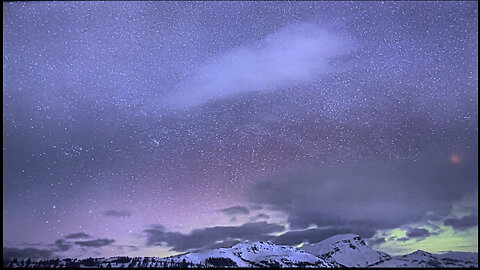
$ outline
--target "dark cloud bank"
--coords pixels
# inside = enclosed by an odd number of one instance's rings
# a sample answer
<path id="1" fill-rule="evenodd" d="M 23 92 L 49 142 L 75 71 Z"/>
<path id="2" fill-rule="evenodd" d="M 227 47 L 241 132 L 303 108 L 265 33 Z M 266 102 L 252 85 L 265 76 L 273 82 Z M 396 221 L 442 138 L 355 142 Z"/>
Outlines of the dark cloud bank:
<path id="1" fill-rule="evenodd" d="M 91 236 L 85 233 L 81 232 L 80 233 L 76 233 L 70 234 L 64 237 L 66 239 L 79 239 L 88 238 Z"/>
<path id="2" fill-rule="evenodd" d="M 248 208 L 243 206 L 234 206 L 232 207 L 226 208 L 221 210 L 221 212 L 225 214 L 230 216 L 243 215 L 249 214 L 250 212 Z"/>
<path id="3" fill-rule="evenodd" d="M 472 227 L 478 225 L 478 216 L 476 213 L 461 218 L 459 219 L 453 218 L 449 218 L 444 221 L 444 225 L 453 227 L 456 230 L 464 230 Z"/>
<path id="4" fill-rule="evenodd" d="M 252 222 L 237 226 L 219 226 L 197 229 L 187 234 L 169 231 L 162 225 L 153 225 L 144 230 L 147 246 L 169 246 L 171 250 L 181 252 L 211 248 L 228 247 L 245 240 L 256 241 L 270 241 L 276 244 L 296 245 L 303 242 L 316 243 L 336 234 L 347 233 L 356 233 L 369 240 L 370 245 L 376 245 L 385 242 L 385 238 L 374 238 L 375 233 L 380 229 L 406 228 L 406 236 L 395 240 L 401 242 L 413 239 L 419 241 L 438 233 L 424 228 L 411 227 L 407 224 L 435 221 L 440 221 L 456 230 L 464 230 L 478 225 L 478 217 L 475 213 L 459 218 L 451 218 L 451 206 L 466 194 L 473 192 L 477 189 L 478 170 L 475 165 L 478 159 L 475 151 L 464 154 L 462 163 L 458 164 L 449 163 L 447 152 L 430 153 L 415 160 L 364 162 L 297 171 L 256 184 L 247 192 L 246 199 L 249 207 L 239 205 L 220 210 L 228 216 L 246 215 L 251 213 L 250 209 L 276 210 L 286 214 L 289 228 L 279 224 L 253 221 L 260 219 L 266 219 L 270 217 L 263 213 L 251 218 Z M 77 240 L 91 237 L 87 233 L 80 232 L 68 235 L 54 242 L 52 249 L 19 248 L 4 248 L 4 257 L 37 258 L 52 257 L 55 253 L 68 250 L 75 245 L 82 247 L 97 248 L 114 244 L 114 239 Z M 132 214 L 127 211 L 117 211 L 111 210 L 104 213 L 105 216 L 127 217 Z"/>
<path id="5" fill-rule="evenodd" d="M 91 247 L 100 247 L 109 245 L 115 242 L 115 240 L 111 239 L 95 239 L 97 240 L 81 241 L 77 241 L 74 243 L 80 246 Z"/>
<path id="6" fill-rule="evenodd" d="M 61 239 L 57 239 L 54 243 L 47 246 L 51 246 L 53 247 L 48 249 L 28 248 L 15 248 L 3 247 L 3 258 L 26 258 L 37 259 L 44 258 L 42 259 L 57 257 L 62 257 L 58 253 L 64 252 L 69 250 L 75 245 L 84 248 L 98 248 L 111 245 L 116 241 L 113 239 L 98 239 L 83 241 L 71 241 L 67 239 L 78 239 L 87 238 L 91 237 L 87 234 L 82 232 L 83 233 L 76 233 L 70 234 Z"/>
<path id="7" fill-rule="evenodd" d="M 268 240 L 278 244 L 296 245 L 305 242 L 314 243 L 339 233 L 356 233 L 370 240 L 371 245 L 385 242 L 384 238 L 373 238 L 376 232 L 383 229 L 406 228 L 406 236 L 396 240 L 405 241 L 412 239 L 419 241 L 438 233 L 424 228 L 409 227 L 409 224 L 419 223 L 428 224 L 432 221 L 441 222 L 458 230 L 464 230 L 478 224 L 478 218 L 474 214 L 458 219 L 450 218 L 453 204 L 477 189 L 478 170 L 475 165 L 478 159 L 475 151 L 463 154 L 463 163 L 457 164 L 449 162 L 448 151 L 437 151 L 428 153 L 414 160 L 392 161 L 368 161 L 316 169 L 300 170 L 278 178 L 273 178 L 258 184 L 249 190 L 246 198 L 249 204 L 254 204 L 254 208 L 261 208 L 285 212 L 290 228 L 286 233 L 284 226 L 262 222 L 248 223 L 241 226 L 203 228 L 195 230 L 188 234 L 167 231 L 163 226 L 155 225 L 145 231 L 148 245 L 166 245 L 177 251 L 227 246 L 242 240 Z M 237 206 L 221 210 L 226 214 L 231 215 L 246 214 L 250 212 L 247 207 Z"/>
<path id="8" fill-rule="evenodd" d="M 131 216 L 131 212 L 127 210 L 107 210 L 109 211 L 105 211 L 104 214 L 105 216 L 116 217 L 129 217 Z"/>
<path id="9" fill-rule="evenodd" d="M 224 246 L 230 246 L 233 244 L 238 243 L 238 239 L 243 240 L 268 240 L 272 238 L 270 234 L 283 231 L 286 227 L 276 224 L 271 224 L 264 222 L 256 222 L 254 223 L 249 223 L 239 226 L 220 226 L 198 229 L 194 230 L 188 234 L 184 234 L 177 232 L 172 232 L 166 231 L 165 227 L 158 225 L 154 225 L 150 228 L 145 230 L 147 241 L 147 245 L 165 245 L 176 251 L 185 251 L 193 249 L 214 248 Z"/>
<path id="10" fill-rule="evenodd" d="M 320 226 L 333 226 L 337 228 L 347 228 L 355 232 L 368 234 L 369 230 L 396 228 L 406 224 L 431 220 L 441 220 L 450 215 L 452 205 L 464 196 L 477 190 L 478 169 L 476 165 L 478 160 L 476 150 L 466 154 L 462 164 L 451 164 L 448 159 L 448 152 L 440 152 L 430 153 L 415 160 L 366 162 L 303 171 L 260 183 L 250 190 L 248 200 L 271 209 L 285 212 L 292 228 L 302 229 L 314 224 Z M 470 216 L 460 220 L 447 219 L 444 224 L 459 228 L 464 224 L 471 227 L 477 224 L 477 220 Z"/>

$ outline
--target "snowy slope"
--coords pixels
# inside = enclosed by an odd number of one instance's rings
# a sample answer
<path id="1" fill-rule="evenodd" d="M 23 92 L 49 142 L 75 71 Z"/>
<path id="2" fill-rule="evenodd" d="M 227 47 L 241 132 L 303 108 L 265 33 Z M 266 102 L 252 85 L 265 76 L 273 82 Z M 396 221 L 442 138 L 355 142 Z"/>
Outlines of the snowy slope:
<path id="1" fill-rule="evenodd" d="M 443 254 L 434 254 L 420 250 L 415 251 L 415 252 L 408 254 L 394 257 L 390 260 L 376 265 L 373 267 L 419 267 L 423 268 L 430 267 L 478 267 L 478 253 L 455 252 L 451 252 Z"/>
<path id="2" fill-rule="evenodd" d="M 454 252 L 451 251 L 444 253 L 436 255 L 444 260 L 446 259 L 451 261 L 454 260 L 459 260 L 464 261 L 467 263 L 472 263 L 478 265 L 478 253 L 468 252 Z"/>
<path id="3" fill-rule="evenodd" d="M 309 253 L 322 257 L 348 267 L 365 267 L 392 259 L 389 255 L 383 252 L 374 250 L 365 244 L 361 237 L 355 234 L 342 234 L 340 235 L 336 235 L 326 239 L 318 243 L 303 246 L 302 248 Z"/>
<path id="4" fill-rule="evenodd" d="M 430 253 L 420 250 L 414 252 L 406 255 L 397 256 L 388 261 L 375 265 L 375 267 L 441 267 L 441 262 L 438 257 Z"/>
<path id="5" fill-rule="evenodd" d="M 218 258 L 228 258 L 235 262 L 238 267 L 263 267 L 274 266 L 287 267 L 304 266 L 327 267 L 334 267 L 339 265 L 320 258 L 297 248 L 284 245 L 277 245 L 267 242 L 248 242 L 238 244 L 230 248 L 223 248 L 199 252 L 190 253 L 174 257 L 170 257 L 177 261 L 183 261 L 184 260 L 198 264 L 205 264 L 207 259 L 211 257 Z"/>
<path id="6" fill-rule="evenodd" d="M 204 264 L 207 259 L 211 257 L 218 258 L 228 258 L 235 262 L 238 267 L 249 267 L 250 265 L 249 263 L 245 262 L 235 255 L 233 251 L 229 248 L 219 248 L 221 249 L 208 250 L 200 252 L 196 252 L 190 253 L 169 257 L 168 259 L 172 260 L 176 262 L 181 262 L 184 260 L 188 262 L 191 262 L 195 264 Z"/>

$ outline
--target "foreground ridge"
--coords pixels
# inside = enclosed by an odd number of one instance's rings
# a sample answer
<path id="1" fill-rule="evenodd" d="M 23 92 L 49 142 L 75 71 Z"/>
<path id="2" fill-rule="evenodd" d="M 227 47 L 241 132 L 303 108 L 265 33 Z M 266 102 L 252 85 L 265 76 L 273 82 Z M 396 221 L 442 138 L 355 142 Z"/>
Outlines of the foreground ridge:
<path id="1" fill-rule="evenodd" d="M 36 261 L 12 258 L 2 260 L 4 268 L 16 268 L 20 267 L 33 268 L 138 268 L 177 268 L 240 267 L 256 268 L 277 267 L 327 268 L 352 267 L 478 267 L 478 254 L 465 252 L 450 252 L 442 254 L 434 254 L 419 250 L 409 254 L 393 257 L 383 252 L 374 250 L 366 244 L 360 236 L 353 234 L 334 235 L 318 243 L 305 245 L 301 248 L 293 247 L 286 245 L 278 245 L 268 242 L 261 241 L 240 243 L 229 248 L 212 249 L 187 253 L 164 258 L 154 257 L 122 257 L 78 259 L 57 259 Z"/>

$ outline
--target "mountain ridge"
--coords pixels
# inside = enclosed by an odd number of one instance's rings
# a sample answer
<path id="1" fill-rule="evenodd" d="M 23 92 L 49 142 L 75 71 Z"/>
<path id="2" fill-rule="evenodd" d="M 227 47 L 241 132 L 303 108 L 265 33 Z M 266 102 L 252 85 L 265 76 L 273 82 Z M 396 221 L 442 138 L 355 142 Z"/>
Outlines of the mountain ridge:
<path id="1" fill-rule="evenodd" d="M 235 267 L 250 268 L 283 267 L 332 268 L 347 267 L 478 267 L 478 253 L 452 252 L 447 252 L 443 254 L 434 254 L 421 250 L 416 251 L 405 255 L 391 256 L 384 252 L 375 250 L 368 246 L 360 236 L 355 234 L 334 235 L 318 243 L 304 245 L 300 248 L 286 245 L 279 245 L 266 241 L 247 241 L 228 248 L 210 249 L 180 254 L 163 258 L 157 257 L 134 257 L 87 258 L 83 260 L 71 259 L 35 261 L 20 261 L 11 258 L 3 261 L 3 266 L 7 268 L 24 267 L 95 267 L 99 268 L 110 267 L 114 268 L 125 267 L 135 268 L 142 267 L 194 267 Z"/>

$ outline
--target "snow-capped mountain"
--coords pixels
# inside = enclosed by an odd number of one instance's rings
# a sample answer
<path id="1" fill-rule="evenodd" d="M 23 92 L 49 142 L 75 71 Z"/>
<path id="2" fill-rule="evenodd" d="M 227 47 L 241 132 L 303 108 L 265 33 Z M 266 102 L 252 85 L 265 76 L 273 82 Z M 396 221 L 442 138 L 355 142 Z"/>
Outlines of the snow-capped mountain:
<path id="1" fill-rule="evenodd" d="M 420 250 L 415 251 L 415 252 L 408 254 L 394 257 L 387 261 L 378 264 L 373 267 L 420 267 L 424 268 L 429 267 L 478 267 L 478 253 L 457 252 L 453 252 L 441 254 L 434 254 Z"/>
<path id="2" fill-rule="evenodd" d="M 340 235 L 336 235 L 326 239 L 318 243 L 303 246 L 302 249 L 310 253 L 325 259 L 336 262 L 347 267 L 365 267 L 377 264 L 392 259 L 389 255 L 383 252 L 374 250 L 365 243 L 361 237 L 355 234 L 342 234 Z"/>
<path id="3" fill-rule="evenodd" d="M 468 252 L 456 252 L 450 251 L 440 254 L 436 255 L 443 259 L 451 259 L 464 261 L 471 262 L 475 264 L 478 264 L 478 253 Z"/>
<path id="4" fill-rule="evenodd" d="M 123 257 L 77 259 L 47 260 L 40 261 L 22 260 L 11 258 L 3 261 L 3 266 L 9 268 L 21 267 L 34 268 L 42 267 L 57 268 L 101 268 L 136 268 L 140 267 L 163 268 L 173 267 L 178 268 L 213 267 L 250 267 L 254 268 L 275 267 L 301 267 L 324 268 L 351 267 L 478 267 L 478 253 L 456 252 L 449 252 L 441 254 L 433 254 L 419 250 L 410 254 L 393 257 L 383 252 L 372 250 L 359 235 L 352 234 L 335 235 L 316 244 L 305 245 L 301 249 L 285 245 L 277 245 L 267 242 L 249 242 L 241 243 L 229 248 L 219 248 L 187 253 L 164 258 L 154 257 L 137 257 L 133 258 Z"/>
<path id="5" fill-rule="evenodd" d="M 251 242 L 241 243 L 229 248 L 223 248 L 199 252 L 189 253 L 169 258 L 175 261 L 183 261 L 183 260 L 197 264 L 208 264 L 208 258 L 226 258 L 231 260 L 231 264 L 240 267 L 268 267 L 272 266 L 283 267 L 296 267 L 300 266 L 309 267 L 335 267 L 339 265 L 334 262 L 320 258 L 297 248 L 284 245 L 277 245 L 267 242 Z"/>
<path id="6" fill-rule="evenodd" d="M 409 254 L 393 257 L 392 259 L 374 266 L 378 267 L 441 267 L 442 265 L 440 258 L 430 253 L 420 250 L 418 250 Z"/>

